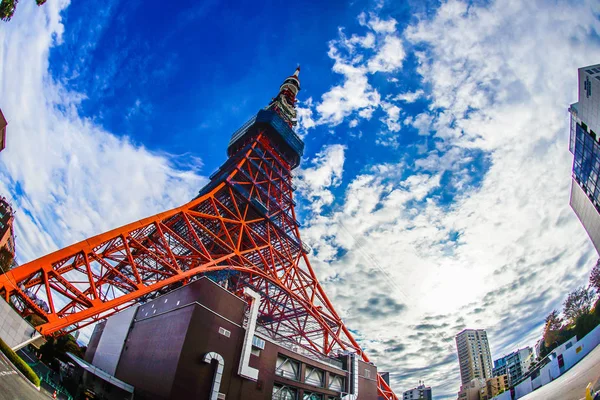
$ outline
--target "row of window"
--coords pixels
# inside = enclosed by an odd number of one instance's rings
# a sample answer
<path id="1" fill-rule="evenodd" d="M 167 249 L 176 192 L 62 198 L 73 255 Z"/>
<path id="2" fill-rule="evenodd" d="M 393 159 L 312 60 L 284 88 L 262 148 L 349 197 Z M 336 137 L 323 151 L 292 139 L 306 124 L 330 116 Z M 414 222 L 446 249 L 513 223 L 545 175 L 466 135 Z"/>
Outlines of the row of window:
<path id="1" fill-rule="evenodd" d="M 586 72 L 591 75 L 595 74 L 596 73 L 600 73 L 600 68 L 590 68 L 592 69 L 587 69 Z"/>
<path id="2" fill-rule="evenodd" d="M 272 400 L 340 400 L 339 397 L 331 396 L 323 396 L 322 394 L 306 391 L 303 392 L 301 399 L 298 394 L 299 390 L 297 388 L 287 385 L 275 384 L 273 390 L 272 396 Z"/>
<path id="3" fill-rule="evenodd" d="M 574 156 L 573 174 L 579 183 L 583 186 L 584 190 L 598 202 L 600 202 L 600 186 L 598 180 L 600 173 L 600 145 L 591 135 L 587 133 L 587 128 L 577 124 L 575 128 L 575 139 L 573 152 Z"/>
<path id="4" fill-rule="evenodd" d="M 345 386 L 345 382 L 344 377 L 332 374 L 329 375 L 329 381 L 325 382 L 326 375 L 324 371 L 313 366 L 306 365 L 304 379 L 304 383 L 318 387 L 326 387 L 331 390 L 342 392 Z M 300 370 L 300 362 L 282 355 L 278 355 L 275 374 L 296 381 L 301 381 Z"/>

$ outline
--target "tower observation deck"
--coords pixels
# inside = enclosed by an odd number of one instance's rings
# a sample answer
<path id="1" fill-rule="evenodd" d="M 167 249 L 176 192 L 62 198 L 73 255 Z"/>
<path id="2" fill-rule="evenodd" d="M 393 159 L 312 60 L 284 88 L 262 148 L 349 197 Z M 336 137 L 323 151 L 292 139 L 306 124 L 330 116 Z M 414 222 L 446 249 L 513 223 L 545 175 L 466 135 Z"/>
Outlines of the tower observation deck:
<path id="1" fill-rule="evenodd" d="M 276 97 L 232 135 L 227 151 L 228 159 L 211 177 L 210 181 L 193 200 L 184 205 L 92 237 L 22 265 L 0 276 L 0 295 L 24 316 L 35 313 L 47 321 L 36 328 L 44 335 L 58 335 L 70 332 L 101 320 L 136 303 L 143 302 L 205 276 L 217 281 L 242 298 L 246 287 L 261 295 L 256 330 L 279 343 L 290 345 L 318 357 L 329 357 L 344 352 L 355 352 L 363 361 L 370 361 L 339 316 L 319 283 L 308 259 L 309 250 L 301 241 L 293 197 L 295 190 L 291 170 L 299 165 L 305 145 L 292 129 L 296 124 L 296 96 L 300 89 L 299 68 L 282 83 Z M 385 399 L 398 399 L 382 377 L 377 376 L 379 396 Z"/>

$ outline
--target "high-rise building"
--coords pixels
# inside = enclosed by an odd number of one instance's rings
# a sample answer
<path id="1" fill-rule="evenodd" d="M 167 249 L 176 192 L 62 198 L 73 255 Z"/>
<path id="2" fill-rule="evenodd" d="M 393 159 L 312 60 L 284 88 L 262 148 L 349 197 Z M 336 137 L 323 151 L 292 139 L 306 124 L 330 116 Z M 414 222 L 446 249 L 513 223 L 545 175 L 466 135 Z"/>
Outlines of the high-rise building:
<path id="1" fill-rule="evenodd" d="M 465 329 L 456 335 L 456 342 L 460 368 L 461 382 L 464 386 L 474 379 L 486 379 L 492 377 L 492 363 L 490 350 L 486 332 L 482 329 Z"/>
<path id="2" fill-rule="evenodd" d="M 598 134 L 600 134 L 600 64 L 579 68 L 578 73 L 579 86 L 578 95 L 578 102 L 571 105 L 569 109 L 571 116 L 569 150 L 574 156 L 570 205 L 586 230 L 596 249 L 600 254 L 600 146 Z"/>
<path id="3" fill-rule="evenodd" d="M 407 391 L 403 392 L 403 400 L 432 400 L 432 392 L 431 387 L 425 386 L 424 382 L 420 381 L 417 387 Z"/>
<path id="4" fill-rule="evenodd" d="M 527 347 L 515 351 L 498 359 L 494 360 L 493 376 L 497 377 L 504 375 L 508 375 L 509 383 L 512 385 L 516 384 L 521 378 L 525 374 L 529 371 L 529 368 L 534 359 L 534 353 L 532 347 Z"/>
<path id="5" fill-rule="evenodd" d="M 6 126 L 8 124 L 0 108 L 0 151 L 2 151 L 6 146 Z"/>

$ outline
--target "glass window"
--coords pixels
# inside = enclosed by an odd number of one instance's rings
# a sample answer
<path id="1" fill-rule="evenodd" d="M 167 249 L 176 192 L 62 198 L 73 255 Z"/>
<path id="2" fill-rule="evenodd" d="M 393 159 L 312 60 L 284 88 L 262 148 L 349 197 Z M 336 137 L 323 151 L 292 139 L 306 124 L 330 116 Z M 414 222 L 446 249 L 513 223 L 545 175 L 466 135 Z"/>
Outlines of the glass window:
<path id="1" fill-rule="evenodd" d="M 322 400 L 323 398 L 321 394 L 308 392 L 304 392 L 303 399 L 304 400 Z"/>
<path id="2" fill-rule="evenodd" d="M 329 384 L 328 389 L 340 392 L 345 391 L 345 386 L 344 377 L 331 374 L 330 373 L 329 380 Z"/>
<path id="3" fill-rule="evenodd" d="M 276 365 L 276 369 L 275 374 L 290 379 L 299 380 L 300 363 L 297 361 L 289 358 L 282 355 L 279 355 L 277 359 Z"/>
<path id="4" fill-rule="evenodd" d="M 273 388 L 272 399 L 275 400 L 297 400 L 297 391 L 295 388 L 283 385 L 275 384 Z"/>
<path id="5" fill-rule="evenodd" d="M 305 383 L 309 384 L 314 386 L 323 387 L 324 381 L 324 371 L 321 370 L 310 366 L 306 366 L 305 377 Z"/>

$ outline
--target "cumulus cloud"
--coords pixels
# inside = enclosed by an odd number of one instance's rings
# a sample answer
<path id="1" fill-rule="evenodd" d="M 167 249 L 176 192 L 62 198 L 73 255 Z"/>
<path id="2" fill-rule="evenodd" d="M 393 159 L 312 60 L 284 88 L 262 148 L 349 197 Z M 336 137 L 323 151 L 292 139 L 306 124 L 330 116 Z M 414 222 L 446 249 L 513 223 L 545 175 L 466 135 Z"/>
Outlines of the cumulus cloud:
<path id="1" fill-rule="evenodd" d="M 424 91 L 422 89 L 418 89 L 417 91 L 411 92 L 401 93 L 395 96 L 394 100 L 403 102 L 408 103 L 413 103 L 424 95 Z"/>
<path id="2" fill-rule="evenodd" d="M 321 100 L 315 107 L 318 117 L 316 125 L 326 124 L 332 126 L 339 125 L 347 116 L 354 115 L 355 120 L 359 118 L 370 119 L 374 112 L 382 105 L 380 92 L 373 88 L 369 81 L 369 75 L 377 73 L 391 73 L 400 69 L 406 56 L 402 40 L 396 28 L 397 22 L 393 19 L 382 20 L 375 14 L 368 15 L 362 13 L 359 17 L 360 24 L 370 29 L 363 36 L 355 34 L 348 38 L 343 29 L 339 29 L 339 38 L 330 42 L 328 55 L 334 62 L 332 70 L 344 77 L 342 83 L 334 86 L 321 96 Z"/>
<path id="3" fill-rule="evenodd" d="M 324 206 L 330 205 L 335 198 L 331 192 L 332 187 L 339 186 L 341 182 L 345 157 L 345 146 L 337 144 L 327 146 L 320 151 L 310 162 L 311 166 L 307 168 L 300 168 L 294 173 L 300 190 L 310 202 L 310 209 L 316 213 L 320 212 Z"/>

